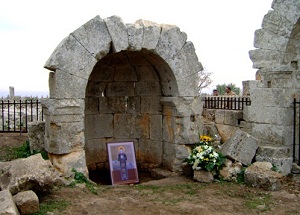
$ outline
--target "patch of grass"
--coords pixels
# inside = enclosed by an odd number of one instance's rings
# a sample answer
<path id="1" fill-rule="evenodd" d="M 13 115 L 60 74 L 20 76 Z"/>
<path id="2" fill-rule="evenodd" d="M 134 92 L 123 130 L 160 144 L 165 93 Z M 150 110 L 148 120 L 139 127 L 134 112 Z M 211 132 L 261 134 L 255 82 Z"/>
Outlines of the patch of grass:
<path id="1" fill-rule="evenodd" d="M 270 210 L 270 206 L 272 202 L 271 201 L 271 196 L 272 195 L 263 193 L 259 193 L 256 195 L 251 195 L 247 197 L 246 196 L 245 206 L 250 209 L 258 209 L 259 206 L 263 206 L 262 211 L 266 211 Z"/>
<path id="2" fill-rule="evenodd" d="M 35 215 L 45 215 L 49 212 L 53 212 L 53 211 L 57 212 L 61 212 L 65 210 L 69 204 L 67 201 L 63 200 L 58 200 L 60 201 L 54 200 L 51 200 L 47 201 L 40 203 L 40 211 L 36 213 L 32 214 Z"/>
<path id="3" fill-rule="evenodd" d="M 241 170 L 241 172 L 237 174 L 237 183 L 242 184 L 244 183 L 244 178 L 246 167 L 243 167 Z"/>
<path id="4" fill-rule="evenodd" d="M 72 172 L 76 173 L 75 174 L 74 178 L 74 182 L 73 182 L 68 186 L 74 187 L 76 183 L 85 183 L 86 187 L 94 194 L 96 195 L 98 194 L 96 188 L 95 190 L 95 186 L 83 173 L 76 171 L 73 167 Z"/>
<path id="5" fill-rule="evenodd" d="M 24 144 L 18 147 L 4 147 L 5 155 L 6 156 L 2 159 L 5 161 L 9 161 L 20 158 L 25 158 L 31 156 L 30 148 L 29 143 L 29 141 L 26 141 Z"/>
<path id="6" fill-rule="evenodd" d="M 31 153 L 29 141 L 25 141 L 24 144 L 18 147 L 8 147 L 10 146 L 3 147 L 4 152 L 4 156 L 1 159 L 1 161 L 9 161 L 21 158 L 26 158 L 32 155 L 36 154 L 41 153 L 42 156 L 44 160 L 50 159 L 48 157 L 48 153 L 45 151 L 40 152 L 36 151 L 33 151 L 33 153 Z"/>

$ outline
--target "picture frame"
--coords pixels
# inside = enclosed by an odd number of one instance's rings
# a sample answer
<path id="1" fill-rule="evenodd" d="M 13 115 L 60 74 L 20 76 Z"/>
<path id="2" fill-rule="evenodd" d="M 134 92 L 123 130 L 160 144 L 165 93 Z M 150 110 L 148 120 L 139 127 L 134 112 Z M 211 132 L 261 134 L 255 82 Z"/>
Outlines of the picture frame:
<path id="1" fill-rule="evenodd" d="M 136 161 L 135 151 L 133 142 L 114 142 L 112 143 L 107 143 L 107 149 L 109 162 L 110 172 L 111 179 L 112 185 L 125 184 L 132 184 L 137 183 L 139 182 L 137 166 Z"/>

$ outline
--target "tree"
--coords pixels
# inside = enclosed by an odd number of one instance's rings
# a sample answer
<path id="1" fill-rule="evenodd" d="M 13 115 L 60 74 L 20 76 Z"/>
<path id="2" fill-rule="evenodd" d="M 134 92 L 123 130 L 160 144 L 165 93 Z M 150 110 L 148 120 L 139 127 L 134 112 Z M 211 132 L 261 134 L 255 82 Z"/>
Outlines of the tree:
<path id="1" fill-rule="evenodd" d="M 236 85 L 232 83 L 228 84 L 225 84 L 225 83 L 221 85 L 219 83 L 216 87 L 217 91 L 218 89 L 219 95 L 223 95 L 225 94 L 225 90 L 226 86 L 230 86 L 232 91 L 236 93 L 238 95 L 239 95 L 241 90 L 240 89 L 239 87 L 236 87 Z"/>
<path id="2" fill-rule="evenodd" d="M 212 74 L 212 72 L 208 72 L 205 67 L 204 69 L 198 72 L 199 81 L 198 90 L 200 94 L 201 92 L 201 90 L 208 87 L 212 82 L 212 81 L 210 77 Z"/>

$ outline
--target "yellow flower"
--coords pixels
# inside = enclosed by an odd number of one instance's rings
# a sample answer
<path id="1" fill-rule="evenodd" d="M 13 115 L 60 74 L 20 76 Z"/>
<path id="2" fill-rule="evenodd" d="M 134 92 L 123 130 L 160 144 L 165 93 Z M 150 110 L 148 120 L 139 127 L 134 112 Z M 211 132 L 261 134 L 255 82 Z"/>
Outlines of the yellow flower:
<path id="1" fill-rule="evenodd" d="M 212 139 L 208 136 L 203 135 L 201 136 L 200 137 L 200 141 L 206 142 L 210 142 Z"/>

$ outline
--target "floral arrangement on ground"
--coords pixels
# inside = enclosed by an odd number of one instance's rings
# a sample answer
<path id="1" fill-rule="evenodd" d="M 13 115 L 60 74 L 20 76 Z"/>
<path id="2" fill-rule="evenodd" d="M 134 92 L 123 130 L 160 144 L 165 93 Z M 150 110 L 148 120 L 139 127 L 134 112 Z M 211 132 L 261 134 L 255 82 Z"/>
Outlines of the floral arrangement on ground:
<path id="1" fill-rule="evenodd" d="M 224 165 L 225 161 L 225 157 L 221 153 L 216 151 L 211 144 L 213 140 L 208 136 L 200 136 L 200 142 L 194 145 L 189 155 L 185 160 L 189 165 L 191 165 L 193 170 L 204 170 L 217 173 L 221 170 Z"/>

